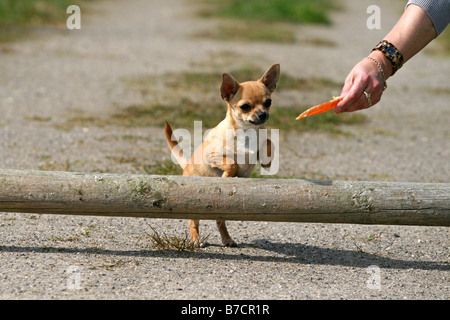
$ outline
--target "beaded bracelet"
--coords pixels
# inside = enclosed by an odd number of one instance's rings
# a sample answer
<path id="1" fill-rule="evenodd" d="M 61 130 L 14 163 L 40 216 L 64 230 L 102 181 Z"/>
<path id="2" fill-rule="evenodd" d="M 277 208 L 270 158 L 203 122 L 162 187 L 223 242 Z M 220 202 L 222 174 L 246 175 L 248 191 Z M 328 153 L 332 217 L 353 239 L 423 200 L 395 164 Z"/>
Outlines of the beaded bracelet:
<path id="1" fill-rule="evenodd" d="M 365 58 L 368 59 L 374 62 L 378 67 L 381 72 L 383 79 L 384 83 L 383 88 L 384 91 L 387 87 L 387 83 L 384 71 L 380 63 L 375 59 L 369 56 Z"/>

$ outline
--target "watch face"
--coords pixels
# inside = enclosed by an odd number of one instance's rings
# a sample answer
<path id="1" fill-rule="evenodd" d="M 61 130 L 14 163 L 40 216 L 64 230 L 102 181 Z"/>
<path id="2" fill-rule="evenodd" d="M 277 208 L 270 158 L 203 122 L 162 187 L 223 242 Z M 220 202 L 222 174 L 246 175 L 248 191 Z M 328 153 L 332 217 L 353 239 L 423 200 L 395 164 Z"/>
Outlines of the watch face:
<path id="1" fill-rule="evenodd" d="M 396 52 L 396 50 L 391 46 L 387 46 L 385 49 L 385 50 L 389 55 L 393 56 Z"/>

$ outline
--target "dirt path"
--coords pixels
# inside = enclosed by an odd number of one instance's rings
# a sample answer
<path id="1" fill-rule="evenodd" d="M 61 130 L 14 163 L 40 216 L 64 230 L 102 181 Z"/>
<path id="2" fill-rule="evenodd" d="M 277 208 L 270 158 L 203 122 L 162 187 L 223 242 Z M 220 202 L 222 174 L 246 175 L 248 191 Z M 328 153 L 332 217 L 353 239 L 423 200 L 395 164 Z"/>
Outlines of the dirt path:
<path id="1" fill-rule="evenodd" d="M 448 228 L 231 222 L 230 231 L 240 244 L 238 248 L 222 248 L 214 222 L 202 222 L 202 231 L 209 236 L 210 247 L 194 252 L 159 251 L 153 248 L 147 236 L 152 232 L 148 224 L 171 235 L 182 235 L 187 229 L 187 221 L 23 215 L 2 213 L 0 220 L 0 297 L 4 299 L 20 298 L 167 299 L 342 299 L 449 299 Z M 333 27 L 299 26 L 297 33 L 298 41 L 294 44 L 222 42 L 192 36 L 214 26 L 218 21 L 196 18 L 193 14 L 195 8 L 182 1 L 136 1 L 102 1 L 91 5 L 88 14 L 82 16 L 82 30 L 43 32 L 33 40 L 0 45 L 0 168 L 14 168 L 131 173 L 145 173 L 144 167 L 170 157 L 160 128 L 149 127 L 97 126 L 91 120 L 146 101 L 148 97 L 125 84 L 125 79 L 207 68 L 220 74 L 227 63 L 249 60 L 263 68 L 276 61 L 281 63 L 282 73 L 294 77 L 322 77 L 341 83 L 348 72 L 393 25 L 401 12 L 401 7 L 393 7 L 391 1 L 376 1 L 382 11 L 382 30 L 366 29 L 366 8 L 375 1 L 342 1 L 343 9 L 333 13 Z M 280 175 L 324 179 L 448 182 L 450 177 L 449 115 L 448 111 L 449 91 L 448 82 L 449 58 L 432 56 L 423 52 L 412 60 L 391 80 L 381 103 L 364 113 L 370 120 L 362 125 L 343 127 L 350 134 L 338 135 L 312 132 L 285 134 L 280 142 Z M 315 102 L 314 92 L 279 94 L 278 99 L 297 100 L 302 104 Z M 367 285 L 372 264 L 378 268 L 380 285 L 374 288 Z M 69 286 L 67 280 L 76 276 L 80 286 Z M 87 124 L 71 126 L 69 121 L 77 121 Z"/>

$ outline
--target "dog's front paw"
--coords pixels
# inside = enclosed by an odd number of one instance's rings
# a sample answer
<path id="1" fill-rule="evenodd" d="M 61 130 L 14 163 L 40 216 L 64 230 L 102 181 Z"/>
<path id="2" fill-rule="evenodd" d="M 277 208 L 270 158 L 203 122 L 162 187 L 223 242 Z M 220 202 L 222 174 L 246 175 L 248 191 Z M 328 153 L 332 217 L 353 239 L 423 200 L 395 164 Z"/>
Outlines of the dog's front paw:
<path id="1" fill-rule="evenodd" d="M 204 240 L 200 240 L 199 238 L 195 239 L 191 239 L 191 243 L 192 247 L 203 248 L 204 248 L 208 245 L 207 244 Z"/>

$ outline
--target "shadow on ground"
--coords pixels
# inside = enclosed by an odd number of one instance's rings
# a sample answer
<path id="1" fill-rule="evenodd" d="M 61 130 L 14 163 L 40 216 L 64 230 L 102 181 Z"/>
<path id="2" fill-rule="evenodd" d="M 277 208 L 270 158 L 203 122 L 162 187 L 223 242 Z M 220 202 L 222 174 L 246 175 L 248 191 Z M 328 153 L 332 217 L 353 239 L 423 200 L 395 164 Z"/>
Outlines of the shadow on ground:
<path id="1" fill-rule="evenodd" d="M 77 253 L 126 257 L 163 258 L 215 259 L 222 260 L 231 260 L 240 261 L 244 260 L 266 262 L 323 265 L 333 265 L 349 267 L 367 268 L 372 265 L 376 265 L 381 268 L 390 269 L 440 270 L 445 271 L 450 270 L 450 266 L 443 262 L 396 259 L 382 256 L 375 254 L 345 249 L 326 248 L 315 246 L 300 244 L 296 244 L 274 243 L 263 239 L 259 239 L 249 243 L 241 243 L 237 249 L 229 249 L 228 252 L 223 251 L 217 252 L 207 252 L 203 250 L 189 251 L 163 250 L 153 249 L 131 250 L 114 250 L 91 248 L 38 247 L 24 246 L 5 246 L 0 248 L 0 252 L 19 252 L 40 254 L 51 253 L 64 253 L 77 254 Z M 239 248 L 252 248 L 255 252 L 250 254 L 241 252 Z M 219 247 L 221 246 L 211 244 L 207 247 Z M 270 255 L 266 254 L 268 251 Z"/>

